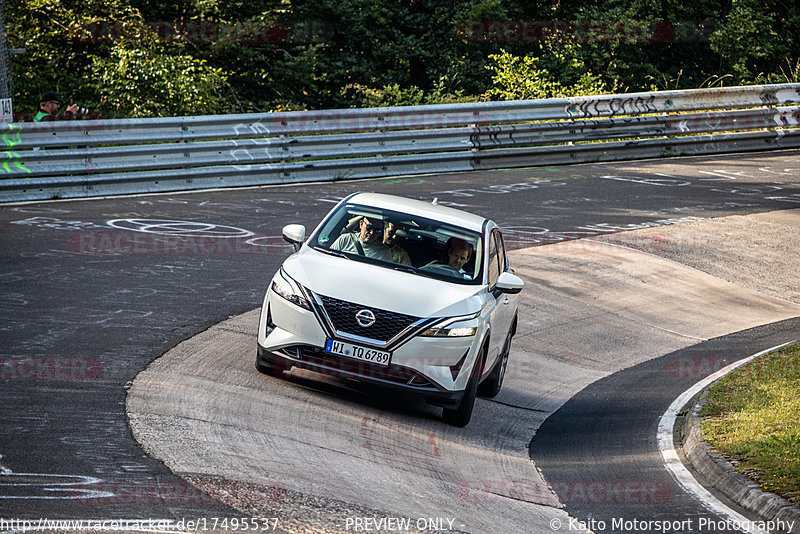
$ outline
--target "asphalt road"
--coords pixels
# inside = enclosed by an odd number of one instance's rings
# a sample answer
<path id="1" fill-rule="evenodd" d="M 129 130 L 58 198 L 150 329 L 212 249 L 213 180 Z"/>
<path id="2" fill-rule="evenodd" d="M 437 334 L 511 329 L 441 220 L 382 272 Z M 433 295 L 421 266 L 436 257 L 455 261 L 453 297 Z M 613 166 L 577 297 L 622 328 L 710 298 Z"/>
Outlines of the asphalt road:
<path id="1" fill-rule="evenodd" d="M 310 229 L 338 199 L 354 191 L 387 192 L 449 204 L 493 218 L 507 229 L 507 244 L 520 248 L 644 227 L 655 227 L 706 218 L 800 207 L 799 151 L 774 153 L 546 168 L 165 195 L 30 204 L 0 207 L 0 307 L 4 316 L 0 354 L 0 503 L 5 517 L 185 517 L 236 513 L 198 493 L 158 461 L 144 454 L 132 437 L 125 416 L 126 385 L 153 360 L 178 343 L 227 318 L 259 306 L 267 282 L 290 250 L 280 239 L 280 228 L 287 223 L 303 223 Z M 191 231 L 191 241 L 176 239 Z"/>
<path id="2" fill-rule="evenodd" d="M 672 401 L 694 384 L 720 368 L 752 354 L 800 338 L 800 317 L 708 340 L 643 363 L 601 379 L 586 387 L 546 420 L 539 429 L 530 446 L 531 457 L 564 503 L 569 514 L 596 532 L 656 531 L 655 524 L 670 525 L 673 532 L 742 532 L 735 525 L 703 508 L 694 497 L 683 492 L 666 469 L 656 439 L 658 423 Z M 716 497 L 736 511 L 755 521 L 759 518 L 745 512 L 722 495 L 715 493 Z M 634 527 L 651 521 L 649 529 Z"/>

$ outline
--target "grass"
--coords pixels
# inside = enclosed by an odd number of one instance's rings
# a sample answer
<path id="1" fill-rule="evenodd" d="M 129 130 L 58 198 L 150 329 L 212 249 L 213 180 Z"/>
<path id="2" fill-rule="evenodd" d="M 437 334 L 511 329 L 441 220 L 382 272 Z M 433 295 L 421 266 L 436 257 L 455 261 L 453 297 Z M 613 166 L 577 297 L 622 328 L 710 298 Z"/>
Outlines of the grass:
<path id="1" fill-rule="evenodd" d="M 710 446 L 735 462 L 737 470 L 759 483 L 762 489 L 780 495 L 796 505 L 800 505 L 800 343 L 760 357 L 724 377 L 711 389 L 701 415 L 704 419 L 702 427 L 705 439 Z"/>

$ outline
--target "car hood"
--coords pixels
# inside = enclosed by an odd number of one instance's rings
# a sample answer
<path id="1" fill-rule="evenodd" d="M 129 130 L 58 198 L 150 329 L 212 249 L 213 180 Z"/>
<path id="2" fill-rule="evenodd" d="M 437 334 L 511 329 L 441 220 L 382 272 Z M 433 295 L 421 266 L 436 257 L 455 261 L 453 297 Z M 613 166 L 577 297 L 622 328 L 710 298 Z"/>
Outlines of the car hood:
<path id="1" fill-rule="evenodd" d="M 479 312 L 483 307 L 485 296 L 482 285 L 462 285 L 443 281 L 322 253 L 303 246 L 300 252 L 287 259 L 282 266 L 294 280 L 318 294 L 363 305 L 418 317 L 440 317 L 465 315 Z"/>

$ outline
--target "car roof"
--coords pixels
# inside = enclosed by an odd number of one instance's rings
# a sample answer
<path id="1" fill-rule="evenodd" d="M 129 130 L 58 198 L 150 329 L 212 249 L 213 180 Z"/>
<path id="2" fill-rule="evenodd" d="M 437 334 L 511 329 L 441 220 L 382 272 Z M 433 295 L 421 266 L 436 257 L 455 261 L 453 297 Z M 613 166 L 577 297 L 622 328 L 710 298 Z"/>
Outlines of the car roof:
<path id="1" fill-rule="evenodd" d="M 393 195 L 377 193 L 358 193 L 347 199 L 347 203 L 356 203 L 361 205 L 397 211 L 436 220 L 478 232 L 482 232 L 486 218 L 461 210 L 424 201 Z"/>

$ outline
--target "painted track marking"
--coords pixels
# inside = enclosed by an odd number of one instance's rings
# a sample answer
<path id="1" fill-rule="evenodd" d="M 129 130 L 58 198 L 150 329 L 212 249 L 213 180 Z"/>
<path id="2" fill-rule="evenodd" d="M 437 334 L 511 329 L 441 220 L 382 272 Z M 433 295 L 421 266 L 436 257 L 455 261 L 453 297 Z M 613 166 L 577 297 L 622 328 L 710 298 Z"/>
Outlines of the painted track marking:
<path id="1" fill-rule="evenodd" d="M 748 363 L 758 357 L 796 342 L 792 341 L 760 352 L 733 363 L 708 376 L 694 385 L 676 398 L 659 420 L 657 435 L 658 445 L 664 459 L 665 465 L 683 489 L 697 499 L 704 507 L 726 519 L 736 522 L 743 526 L 744 531 L 753 534 L 768 534 L 766 531 L 752 527 L 753 522 L 727 506 L 715 497 L 704 487 L 699 483 L 682 463 L 674 446 L 673 435 L 673 429 L 680 410 L 694 397 L 706 387 L 735 369 Z"/>

